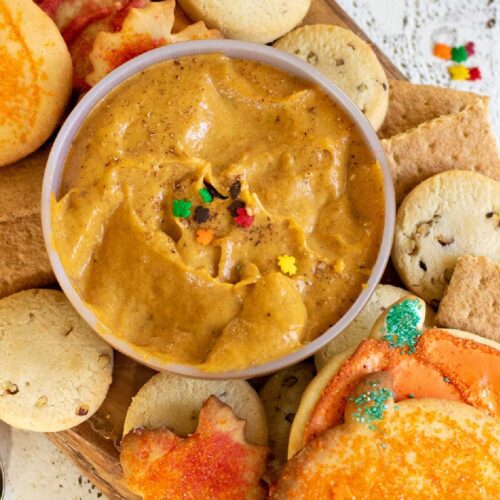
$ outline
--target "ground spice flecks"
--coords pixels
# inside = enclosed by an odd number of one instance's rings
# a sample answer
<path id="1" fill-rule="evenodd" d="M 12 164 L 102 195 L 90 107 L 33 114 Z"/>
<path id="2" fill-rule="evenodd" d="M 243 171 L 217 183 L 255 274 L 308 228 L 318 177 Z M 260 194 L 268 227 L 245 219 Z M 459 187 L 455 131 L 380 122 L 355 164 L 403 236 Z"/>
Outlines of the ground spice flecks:
<path id="1" fill-rule="evenodd" d="M 369 424 L 370 429 L 374 430 L 375 428 L 374 422 L 382 419 L 384 414 L 387 409 L 387 402 L 390 398 L 394 397 L 394 393 L 385 387 L 382 387 L 367 391 L 355 397 L 350 398 L 358 407 L 357 411 L 352 415 L 359 423 Z"/>
<path id="2" fill-rule="evenodd" d="M 420 313 L 422 306 L 421 302 L 417 299 L 407 299 L 392 307 L 389 311 L 386 317 L 385 326 L 383 330 L 384 335 L 382 339 L 386 340 L 391 348 L 404 348 L 410 354 L 414 353 L 416 345 L 422 332 L 419 326 L 421 315 Z"/>

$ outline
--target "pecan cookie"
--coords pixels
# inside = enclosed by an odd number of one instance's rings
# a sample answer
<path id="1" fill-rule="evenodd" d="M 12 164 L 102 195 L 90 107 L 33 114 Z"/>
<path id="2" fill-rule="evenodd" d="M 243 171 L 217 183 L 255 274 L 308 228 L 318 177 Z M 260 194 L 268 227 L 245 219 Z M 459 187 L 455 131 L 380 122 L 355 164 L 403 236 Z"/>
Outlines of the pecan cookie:
<path id="1" fill-rule="evenodd" d="M 54 290 L 32 289 L 23 291 L 0 300 L 0 419 L 14 427 L 31 431 L 56 432 L 76 426 L 89 418 L 98 410 L 105 398 L 112 379 L 113 357 L 112 348 L 94 332 L 75 311 L 62 292 Z"/>
<path id="2" fill-rule="evenodd" d="M 451 170 L 429 178 L 417 186 L 404 200 L 397 212 L 394 244 L 392 251 L 392 260 L 401 278 L 409 290 L 425 300 L 434 307 L 438 305 L 451 278 L 457 259 L 464 255 L 484 256 L 496 262 L 500 262 L 500 183 L 478 173 L 466 171 Z"/>

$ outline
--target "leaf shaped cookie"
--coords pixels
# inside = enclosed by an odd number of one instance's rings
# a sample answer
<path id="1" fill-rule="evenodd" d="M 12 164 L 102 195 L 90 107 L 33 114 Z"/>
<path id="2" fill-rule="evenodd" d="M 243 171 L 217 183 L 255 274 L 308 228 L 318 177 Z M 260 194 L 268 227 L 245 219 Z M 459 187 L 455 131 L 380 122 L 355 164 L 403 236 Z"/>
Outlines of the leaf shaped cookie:
<path id="1" fill-rule="evenodd" d="M 220 402 L 217 397 L 211 396 L 201 408 L 198 426 L 195 433 L 185 438 L 181 438 L 166 428 L 153 429 L 136 429 L 127 434 L 122 441 L 120 459 L 128 486 L 146 500 L 165 498 L 174 499 L 195 498 L 227 499 L 242 498 L 255 499 L 264 498 L 265 492 L 259 481 L 266 470 L 267 447 L 248 444 L 244 437 L 245 421 L 238 419 L 230 407 Z"/>
<path id="2" fill-rule="evenodd" d="M 158 47 L 184 41 L 206 39 L 221 38 L 220 32 L 216 30 L 209 30 L 202 21 L 189 26 L 173 35 L 175 0 L 167 0 L 155 3 L 141 9 L 130 9 L 123 23 L 121 30 L 113 33 L 98 33 L 94 45 L 89 57 L 94 70 L 87 76 L 86 80 L 89 85 L 93 86 L 118 66 L 143 53 Z"/>

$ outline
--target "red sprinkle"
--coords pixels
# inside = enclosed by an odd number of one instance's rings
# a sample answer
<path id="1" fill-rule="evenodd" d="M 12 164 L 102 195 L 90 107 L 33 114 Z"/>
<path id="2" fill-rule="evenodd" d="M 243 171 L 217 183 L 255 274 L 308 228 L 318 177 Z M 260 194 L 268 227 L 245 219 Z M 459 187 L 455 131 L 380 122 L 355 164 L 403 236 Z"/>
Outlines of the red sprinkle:
<path id="1" fill-rule="evenodd" d="M 253 215 L 249 215 L 246 208 L 238 208 L 237 211 L 237 215 L 234 219 L 235 223 L 239 226 L 244 228 L 248 228 L 252 226 L 254 220 L 254 216 Z"/>
<path id="2" fill-rule="evenodd" d="M 482 78 L 481 72 L 479 67 L 473 67 L 469 69 L 469 80 L 474 81 L 481 80 Z"/>
<path id="3" fill-rule="evenodd" d="M 465 46 L 466 51 L 469 57 L 475 55 L 475 46 L 474 42 L 468 42 Z"/>

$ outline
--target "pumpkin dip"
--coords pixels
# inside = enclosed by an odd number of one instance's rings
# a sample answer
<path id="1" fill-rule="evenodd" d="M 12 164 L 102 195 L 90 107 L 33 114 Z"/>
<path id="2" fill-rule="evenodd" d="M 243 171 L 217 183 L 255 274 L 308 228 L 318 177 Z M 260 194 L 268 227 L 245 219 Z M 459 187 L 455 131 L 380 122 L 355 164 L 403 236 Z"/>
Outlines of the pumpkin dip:
<path id="1" fill-rule="evenodd" d="M 67 156 L 60 199 L 52 207 L 54 240 L 60 259 L 76 290 L 105 327 L 145 353 L 152 353 L 167 361 L 193 365 L 208 371 L 240 369 L 286 355 L 322 334 L 346 312 L 358 296 L 376 259 L 383 229 L 384 199 L 381 170 L 354 126 L 330 98 L 316 86 L 259 63 L 231 59 L 223 55 L 213 54 L 162 62 L 127 80 L 99 103 L 83 124 Z"/>

